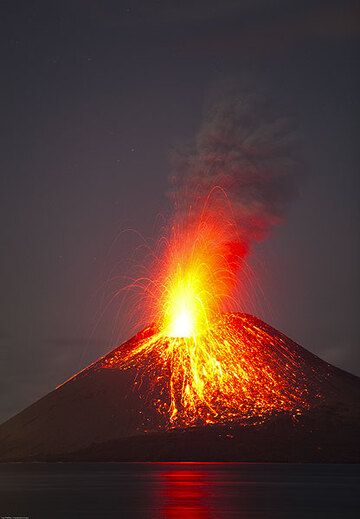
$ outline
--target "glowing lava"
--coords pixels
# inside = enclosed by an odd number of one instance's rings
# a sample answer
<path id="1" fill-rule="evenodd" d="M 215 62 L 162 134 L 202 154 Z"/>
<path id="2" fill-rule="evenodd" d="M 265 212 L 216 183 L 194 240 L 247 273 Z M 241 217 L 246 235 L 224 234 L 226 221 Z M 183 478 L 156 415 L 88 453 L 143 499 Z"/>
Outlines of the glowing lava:
<path id="1" fill-rule="evenodd" d="M 252 418 L 261 419 L 274 411 L 286 411 L 296 415 L 308 407 L 309 393 L 304 380 L 309 378 L 305 361 L 297 352 L 297 345 L 293 342 L 291 350 L 282 336 L 263 326 L 260 321 L 250 316 L 236 314 L 223 314 L 214 321 L 206 334 L 188 338 L 165 337 L 163 331 L 151 326 L 130 342 L 125 349 L 120 348 L 103 360 L 101 368 L 125 369 L 136 368 L 138 375 L 138 382 L 141 387 L 144 380 L 150 380 L 151 398 L 158 411 L 167 417 L 169 427 L 182 427 Z"/>
<path id="2" fill-rule="evenodd" d="M 207 333 L 215 315 L 224 309 L 229 302 L 236 283 L 236 270 L 237 264 L 234 260 L 234 250 L 236 246 L 229 240 L 229 236 L 233 231 L 231 221 L 217 218 L 210 212 L 194 220 L 181 225 L 173 225 L 172 236 L 168 244 L 165 255 L 165 259 L 158 269 L 161 274 L 156 284 L 157 288 L 157 294 L 155 306 L 155 320 L 161 323 L 164 335 L 168 337 L 196 338 Z"/>
<path id="3" fill-rule="evenodd" d="M 181 337 L 186 338 L 190 337 L 195 334 L 195 326 L 192 309 L 189 309 L 189 306 L 184 302 L 178 310 L 177 309 L 176 315 L 168 330 L 168 335 L 171 337 Z"/>
<path id="4" fill-rule="evenodd" d="M 198 279 L 196 274 L 190 272 L 184 273 L 180 270 L 176 275 L 176 279 L 170 287 L 167 301 L 165 307 L 165 334 L 171 337 L 188 337 L 195 336 L 198 328 L 201 315 L 201 301 L 200 296 L 197 290 Z"/>
<path id="5" fill-rule="evenodd" d="M 167 417 L 169 427 L 221 422 L 252 417 L 260 418 L 273 411 L 283 410 L 298 414 L 307 404 L 307 390 L 303 382 L 303 373 L 301 363 L 294 353 L 289 352 L 284 346 L 280 336 L 275 337 L 247 318 L 221 313 L 229 304 L 236 281 L 236 271 L 242 248 L 239 244 L 229 240 L 231 224 L 209 213 L 183 227 L 175 226 L 160 272 L 160 280 L 156 282 L 155 296 L 157 316 L 155 325 L 127 349 L 105 359 L 101 367 L 122 369 L 137 368 L 140 381 L 145 377 L 150 380 L 152 399 L 158 411 Z"/>

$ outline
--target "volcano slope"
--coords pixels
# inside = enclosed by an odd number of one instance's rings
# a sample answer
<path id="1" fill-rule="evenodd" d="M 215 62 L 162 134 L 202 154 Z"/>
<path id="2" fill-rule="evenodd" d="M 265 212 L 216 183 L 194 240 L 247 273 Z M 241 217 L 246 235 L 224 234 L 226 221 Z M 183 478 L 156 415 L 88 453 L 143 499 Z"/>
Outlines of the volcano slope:
<path id="1" fill-rule="evenodd" d="M 234 313 L 222 315 L 212 335 L 211 344 L 201 348 L 193 342 L 162 337 L 154 327 L 147 328 L 76 375 L 59 387 L 0 426 L 0 461 L 234 461 L 359 462 L 360 412 L 360 379 L 326 363 L 262 321 L 250 315 Z"/>

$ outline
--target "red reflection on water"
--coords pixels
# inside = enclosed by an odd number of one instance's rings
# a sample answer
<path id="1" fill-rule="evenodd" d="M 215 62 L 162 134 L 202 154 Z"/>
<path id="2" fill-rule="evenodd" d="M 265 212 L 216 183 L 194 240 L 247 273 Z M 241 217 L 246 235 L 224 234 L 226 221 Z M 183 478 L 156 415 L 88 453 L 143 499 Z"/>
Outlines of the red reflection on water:
<path id="1" fill-rule="evenodd" d="M 163 517 L 171 519 L 177 519 L 181 518 L 192 519 L 209 519 L 211 516 L 211 501 L 212 491 L 214 484 L 212 480 L 211 475 L 208 471 L 195 469 L 189 470 L 183 467 L 167 469 L 159 475 L 161 484 L 160 491 L 163 505 L 162 508 Z"/>

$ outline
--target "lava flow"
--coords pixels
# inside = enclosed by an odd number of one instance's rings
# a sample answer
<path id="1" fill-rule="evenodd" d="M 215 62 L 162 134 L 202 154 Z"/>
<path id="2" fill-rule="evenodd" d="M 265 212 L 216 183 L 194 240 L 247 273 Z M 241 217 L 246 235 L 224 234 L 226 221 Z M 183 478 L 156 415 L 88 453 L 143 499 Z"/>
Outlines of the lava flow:
<path id="1" fill-rule="evenodd" d="M 236 281 L 236 270 L 245 249 L 238 242 L 229 240 L 231 223 L 225 224 L 211 215 L 203 216 L 184 227 L 174 226 L 172 238 L 168 246 L 159 281 L 153 286 L 152 295 L 158 302 L 156 324 L 128 348 L 116 350 L 115 354 L 104 358 L 102 368 L 126 369 L 135 367 L 138 371 L 140 379 L 145 376 L 150 379 L 154 403 L 159 412 L 167 417 L 169 427 L 182 427 L 255 417 L 260 418 L 275 410 L 288 411 L 298 415 L 307 404 L 307 390 L 304 384 L 301 363 L 295 353 L 291 353 L 283 346 L 281 337 L 275 337 L 253 322 L 252 318 L 224 312 L 231 304 L 231 299 Z"/>

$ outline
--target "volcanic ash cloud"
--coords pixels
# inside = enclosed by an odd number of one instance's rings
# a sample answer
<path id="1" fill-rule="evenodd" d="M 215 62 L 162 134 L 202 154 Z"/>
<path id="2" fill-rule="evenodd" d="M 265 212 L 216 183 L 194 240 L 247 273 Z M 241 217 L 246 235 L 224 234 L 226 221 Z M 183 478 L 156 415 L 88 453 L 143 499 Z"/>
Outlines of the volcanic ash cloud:
<path id="1" fill-rule="evenodd" d="M 177 152 L 174 158 L 174 172 L 171 195 L 174 201 L 178 220 L 191 215 L 195 218 L 212 192 L 209 204 L 214 211 L 223 210 L 227 196 L 236 225 L 237 233 L 246 249 L 255 241 L 262 240 L 273 226 L 282 222 L 289 204 L 297 194 L 298 162 L 295 158 L 295 133 L 292 124 L 288 118 L 278 116 L 263 96 L 255 94 L 233 93 L 224 94 L 211 103 L 205 111 L 204 119 L 193 146 L 185 152 Z"/>

